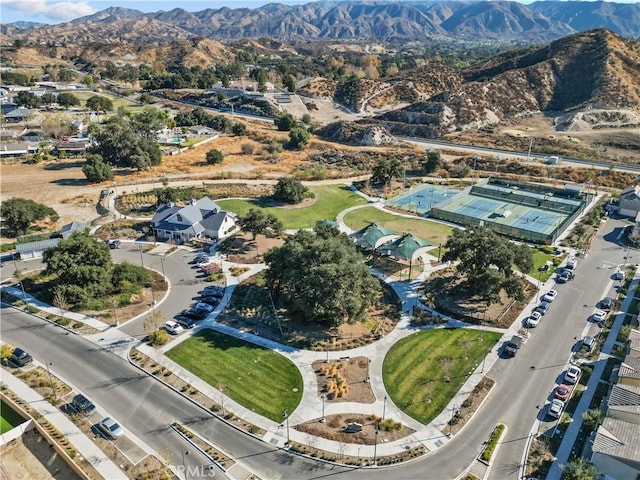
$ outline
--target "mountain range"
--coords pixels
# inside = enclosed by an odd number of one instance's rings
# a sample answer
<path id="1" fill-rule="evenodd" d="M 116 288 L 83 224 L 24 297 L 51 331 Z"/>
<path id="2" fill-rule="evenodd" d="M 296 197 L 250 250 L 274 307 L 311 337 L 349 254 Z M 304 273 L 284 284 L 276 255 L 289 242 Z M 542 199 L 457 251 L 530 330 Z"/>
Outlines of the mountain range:
<path id="1" fill-rule="evenodd" d="M 256 8 L 221 8 L 190 12 L 180 8 L 150 13 L 145 13 L 132 9 L 114 7 L 58 25 L 32 26 L 28 24 L 3 24 L 0 31 L 3 35 L 37 44 L 45 42 L 58 44 L 100 42 L 107 43 L 162 44 L 177 40 L 202 37 L 223 41 L 268 37 L 286 41 L 315 40 L 361 40 L 394 42 L 423 41 L 447 37 L 474 40 L 490 39 L 495 40 L 515 39 L 532 42 L 549 41 L 575 32 L 597 28 L 605 28 L 622 35 L 632 37 L 640 36 L 640 5 L 598 1 L 590 2 L 540 1 L 527 5 L 511 1 L 448 1 L 402 1 L 396 2 L 356 1 L 350 2 L 328 1 L 308 3 L 303 5 L 286 5 L 273 3 Z"/>

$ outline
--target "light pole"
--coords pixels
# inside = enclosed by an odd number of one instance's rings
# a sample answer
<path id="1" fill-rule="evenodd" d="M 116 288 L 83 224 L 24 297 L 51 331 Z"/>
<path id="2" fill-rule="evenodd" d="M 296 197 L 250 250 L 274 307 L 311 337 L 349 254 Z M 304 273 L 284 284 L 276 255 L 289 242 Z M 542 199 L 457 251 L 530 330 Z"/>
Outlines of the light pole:
<path id="1" fill-rule="evenodd" d="M 377 441 L 379 430 L 377 424 L 375 428 L 374 443 L 374 452 L 373 465 L 377 465 Z"/>
<path id="2" fill-rule="evenodd" d="M 383 408 L 382 421 L 386 420 L 385 419 L 386 407 L 387 396 L 385 395 L 383 402 Z"/>
<path id="3" fill-rule="evenodd" d="M 371 360 L 369 359 L 367 359 L 366 376 L 364 382 L 365 383 L 369 383 L 370 380 L 369 373 L 371 362 Z"/>
<path id="4" fill-rule="evenodd" d="M 50 370 L 49 366 L 54 364 L 51 362 L 45 362 L 50 384 L 50 387 L 53 393 L 54 399 L 56 399 L 57 401 L 57 396 L 54 384 Z"/>
<path id="5" fill-rule="evenodd" d="M 140 251 L 141 264 L 142 268 L 144 268 L 143 253 L 143 249 L 141 244 L 139 244 L 139 253 Z"/>
<path id="6" fill-rule="evenodd" d="M 185 463 L 185 455 L 189 455 L 189 451 L 186 451 L 182 450 L 182 464 L 184 476 L 184 480 L 188 480 L 187 475 L 187 469 Z"/>
<path id="7" fill-rule="evenodd" d="M 540 288 L 541 276 L 541 272 L 542 271 L 538 270 L 537 280 L 538 280 L 537 284 L 536 303 L 539 301 Z"/>
<path id="8" fill-rule="evenodd" d="M 455 415 L 455 404 L 452 404 L 452 414 L 451 419 L 449 423 L 449 432 L 448 436 L 451 437 L 452 435 L 452 428 Z"/>
<path id="9" fill-rule="evenodd" d="M 15 272 L 14 274 L 19 281 L 22 293 L 22 298 L 26 303 L 26 295 L 21 277 L 21 273 L 17 265 L 17 262 L 14 255 L 13 262 L 14 260 Z"/>
<path id="10" fill-rule="evenodd" d="M 289 446 L 290 444 L 289 425 L 289 417 L 288 410 L 285 410 L 282 415 L 286 420 L 286 424 L 287 440 L 286 446 Z"/>
<path id="11" fill-rule="evenodd" d="M 163 281 L 166 277 L 165 275 L 164 264 L 165 259 L 164 255 L 160 257 L 161 263 L 161 269 L 163 277 Z"/>
<path id="12" fill-rule="evenodd" d="M 320 419 L 320 423 L 324 423 L 325 421 L 325 395 L 321 393 L 320 397 L 322 401 L 322 418 Z"/>
<path id="13" fill-rule="evenodd" d="M 409 157 L 408 156 L 404 156 L 406 157 L 403 157 L 403 190 L 406 190 L 406 161 L 407 161 Z"/>

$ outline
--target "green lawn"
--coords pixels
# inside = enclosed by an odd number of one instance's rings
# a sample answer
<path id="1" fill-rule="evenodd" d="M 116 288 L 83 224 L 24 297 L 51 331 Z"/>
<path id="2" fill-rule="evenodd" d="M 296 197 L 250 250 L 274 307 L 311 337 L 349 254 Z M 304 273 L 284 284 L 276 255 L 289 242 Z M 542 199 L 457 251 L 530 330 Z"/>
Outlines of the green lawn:
<path id="1" fill-rule="evenodd" d="M 211 385 L 217 388 L 224 384 L 224 393 L 235 401 L 249 409 L 274 421 L 281 423 L 283 419 L 282 415 L 285 410 L 294 411 L 302 398 L 303 388 L 302 376 L 296 366 L 283 356 L 275 352 L 211 330 L 203 330 L 167 352 L 167 356 Z"/>
<path id="2" fill-rule="evenodd" d="M 418 237 L 431 242 L 437 245 L 445 243 L 449 235 L 453 228 L 447 225 L 422 219 L 404 217 L 385 212 L 373 207 L 367 207 L 358 209 L 348 213 L 344 219 L 347 226 L 355 230 L 362 228 L 373 221 L 380 226 L 393 230 L 399 233 L 408 232 Z"/>
<path id="3" fill-rule="evenodd" d="M 79 99 L 83 108 L 86 104 L 86 100 L 93 96 L 100 96 L 108 98 L 112 101 L 115 110 L 107 113 L 108 116 L 113 115 L 116 110 L 120 107 L 126 108 L 128 110 L 135 112 L 143 109 L 144 107 L 125 98 L 115 96 L 110 93 L 104 91 L 100 92 L 88 91 L 72 91 L 71 93 Z"/>
<path id="4" fill-rule="evenodd" d="M 554 273 L 556 267 L 552 265 L 548 270 L 544 272 L 540 272 L 539 268 L 543 265 L 548 261 L 552 261 L 555 257 L 550 254 L 545 253 L 533 247 L 531 248 L 534 264 L 533 270 L 528 274 L 535 278 L 539 278 L 542 283 L 546 282 Z M 564 257 L 557 257 L 561 259 Z"/>
<path id="5" fill-rule="evenodd" d="M 310 190 L 316 195 L 315 202 L 308 207 L 302 208 L 278 207 L 267 206 L 270 199 L 251 199 L 247 200 L 233 199 L 216 201 L 223 210 L 234 212 L 241 216 L 246 215 L 250 208 L 260 208 L 267 212 L 272 214 L 282 221 L 285 229 L 297 229 L 313 227 L 317 221 L 328 220 L 335 220 L 338 214 L 345 209 L 357 205 L 365 204 L 367 201 L 343 185 L 310 186 Z"/>
<path id="6" fill-rule="evenodd" d="M 25 419 L 16 412 L 7 404 L 3 400 L 0 403 L 0 434 L 3 434 L 11 430 L 15 427 L 25 422 Z"/>
<path id="7" fill-rule="evenodd" d="M 483 332 L 467 329 L 438 329 L 423 331 L 402 339 L 391 348 L 383 362 L 383 379 L 386 389 L 394 403 L 406 413 L 423 424 L 427 424 L 440 414 L 467 379 L 469 373 L 473 371 L 502 335 L 494 332 Z M 445 365 L 448 361 L 449 382 L 445 380 L 447 369 Z"/>

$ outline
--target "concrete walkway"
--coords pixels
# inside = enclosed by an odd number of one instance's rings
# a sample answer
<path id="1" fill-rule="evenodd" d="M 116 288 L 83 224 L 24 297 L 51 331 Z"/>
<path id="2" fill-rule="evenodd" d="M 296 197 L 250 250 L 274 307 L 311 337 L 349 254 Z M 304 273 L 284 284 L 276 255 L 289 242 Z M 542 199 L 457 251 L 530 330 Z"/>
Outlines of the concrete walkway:
<path id="1" fill-rule="evenodd" d="M 20 398 L 28 403 L 30 407 L 35 409 L 69 440 L 78 453 L 88 461 L 106 480 L 128 480 L 127 476 L 116 464 L 112 462 L 102 450 L 92 441 L 63 413 L 56 407 L 52 405 L 18 378 L 2 370 L 2 382 Z"/>

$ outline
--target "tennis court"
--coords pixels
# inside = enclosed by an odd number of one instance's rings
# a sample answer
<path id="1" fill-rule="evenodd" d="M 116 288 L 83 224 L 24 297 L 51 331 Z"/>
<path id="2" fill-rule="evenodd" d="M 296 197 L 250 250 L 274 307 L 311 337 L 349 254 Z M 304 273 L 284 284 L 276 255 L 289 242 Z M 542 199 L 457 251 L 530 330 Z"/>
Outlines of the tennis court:
<path id="1" fill-rule="evenodd" d="M 423 214 L 427 212 L 433 207 L 446 200 L 451 198 L 460 192 L 460 190 L 451 188 L 450 186 L 432 185 L 425 185 L 414 189 L 404 194 L 392 198 L 387 201 L 387 205 L 417 213 L 418 214 Z"/>
<path id="2" fill-rule="evenodd" d="M 547 211 L 543 212 L 531 210 L 526 212 L 521 216 L 512 224 L 514 227 L 531 230 L 543 233 L 553 230 L 553 227 L 559 224 L 565 216 Z"/>
<path id="3" fill-rule="evenodd" d="M 456 211 L 458 213 L 478 218 L 483 218 L 486 214 L 495 212 L 506 205 L 505 203 L 483 198 L 477 198 L 469 197 L 471 200 L 467 203 L 459 206 Z"/>

